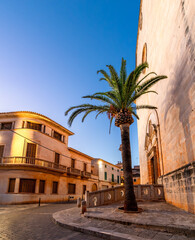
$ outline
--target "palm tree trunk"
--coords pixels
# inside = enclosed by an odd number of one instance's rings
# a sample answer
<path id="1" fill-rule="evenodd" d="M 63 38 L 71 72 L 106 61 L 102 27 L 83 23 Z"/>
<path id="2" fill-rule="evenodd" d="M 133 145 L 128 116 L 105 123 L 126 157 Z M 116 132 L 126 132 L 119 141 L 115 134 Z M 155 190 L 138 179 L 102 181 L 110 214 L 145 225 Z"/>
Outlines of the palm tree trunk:
<path id="1" fill-rule="evenodd" d="M 130 145 L 129 128 L 130 124 L 126 123 L 127 124 L 121 124 L 120 127 L 121 132 L 122 148 L 122 159 L 123 163 L 124 181 L 125 193 L 124 210 L 127 211 L 136 211 L 138 210 L 137 203 L 135 197 L 133 183 L 133 179 L 131 163 L 131 154 Z"/>

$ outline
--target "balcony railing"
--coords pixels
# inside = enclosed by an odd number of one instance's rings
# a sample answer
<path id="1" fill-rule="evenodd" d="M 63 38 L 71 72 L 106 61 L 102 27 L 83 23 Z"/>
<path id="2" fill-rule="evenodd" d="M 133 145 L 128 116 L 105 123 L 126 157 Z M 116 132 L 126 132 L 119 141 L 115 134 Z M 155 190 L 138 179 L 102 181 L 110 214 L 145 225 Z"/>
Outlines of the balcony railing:
<path id="1" fill-rule="evenodd" d="M 64 170 L 62 171 L 66 172 L 66 166 L 62 165 L 52 162 L 47 161 L 42 159 L 27 157 L 2 157 L 4 158 L 0 158 L 0 165 L 8 164 L 13 165 L 11 164 L 15 165 L 19 164 L 20 165 L 27 165 L 43 167 L 48 168 L 59 170 Z"/>
<path id="2" fill-rule="evenodd" d="M 82 171 L 81 174 L 82 177 L 89 178 L 91 177 L 91 173 L 90 172 Z"/>
<path id="3" fill-rule="evenodd" d="M 117 180 L 117 179 L 108 178 L 108 182 L 113 183 L 118 183 Z"/>
<path id="4" fill-rule="evenodd" d="M 67 169 L 67 173 L 70 174 L 79 176 L 77 175 L 81 175 L 81 171 L 79 169 L 71 168 L 73 167 L 68 167 Z"/>

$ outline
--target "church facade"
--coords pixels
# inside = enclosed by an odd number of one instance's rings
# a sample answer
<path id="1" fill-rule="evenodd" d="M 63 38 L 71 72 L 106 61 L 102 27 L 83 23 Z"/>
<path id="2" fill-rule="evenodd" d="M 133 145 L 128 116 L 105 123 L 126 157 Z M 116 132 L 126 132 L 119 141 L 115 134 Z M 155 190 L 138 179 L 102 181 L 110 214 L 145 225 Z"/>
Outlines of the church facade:
<path id="1" fill-rule="evenodd" d="M 141 0 L 137 41 L 136 56 L 136 66 L 146 61 L 149 63 L 149 68 L 143 73 L 141 77 L 145 76 L 150 72 L 155 72 L 159 75 L 167 75 L 168 78 L 157 83 L 152 89 L 159 94 L 150 93 L 143 96 L 135 103 L 138 105 L 153 105 L 157 107 L 157 110 L 141 110 L 137 113 L 139 114 L 138 127 L 139 151 L 140 161 L 141 184 L 153 184 L 162 183 L 164 187 L 166 201 L 189 212 L 195 213 L 195 144 L 195 44 L 195 1 L 187 0 L 174 0 L 170 2 L 169 0 Z"/>

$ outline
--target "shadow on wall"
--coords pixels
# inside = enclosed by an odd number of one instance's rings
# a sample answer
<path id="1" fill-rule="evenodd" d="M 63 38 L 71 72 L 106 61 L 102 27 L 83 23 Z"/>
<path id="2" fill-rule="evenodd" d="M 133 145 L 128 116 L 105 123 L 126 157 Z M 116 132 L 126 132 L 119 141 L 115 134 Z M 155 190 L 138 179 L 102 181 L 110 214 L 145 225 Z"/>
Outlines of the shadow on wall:
<path id="1" fill-rule="evenodd" d="M 186 150 L 187 152 L 188 162 L 193 162 L 194 158 L 192 136 L 190 129 L 190 116 L 194 109 L 192 107 L 191 103 L 192 99 L 190 99 L 190 91 L 194 82 L 195 76 L 195 57 L 191 32 L 190 32 L 186 14 L 185 13 L 185 8 L 184 1 L 182 1 L 181 8 L 185 29 L 185 34 L 184 32 L 185 40 L 185 50 L 180 57 L 176 66 L 175 65 L 174 78 L 170 80 L 169 85 L 170 90 L 167 91 L 164 103 L 165 108 L 164 123 L 166 125 L 167 116 L 169 111 L 174 104 L 179 110 L 179 120 L 181 123 L 184 131 L 185 139 Z M 186 187 L 187 201 L 190 209 L 190 203 L 193 203 L 193 195 L 189 187 L 186 183 Z"/>

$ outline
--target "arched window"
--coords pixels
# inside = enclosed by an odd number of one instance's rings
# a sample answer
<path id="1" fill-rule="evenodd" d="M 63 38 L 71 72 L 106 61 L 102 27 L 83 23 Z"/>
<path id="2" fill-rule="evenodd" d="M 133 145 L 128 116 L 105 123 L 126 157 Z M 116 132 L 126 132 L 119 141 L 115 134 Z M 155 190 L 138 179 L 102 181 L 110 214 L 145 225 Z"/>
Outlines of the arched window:
<path id="1" fill-rule="evenodd" d="M 143 16 L 142 11 L 140 14 L 139 25 L 139 29 L 142 30 Z"/>
<path id="2" fill-rule="evenodd" d="M 145 43 L 143 48 L 142 55 L 142 63 L 148 62 L 147 61 L 147 44 Z M 145 74 L 146 70 L 145 68 L 143 71 L 143 74 Z"/>

